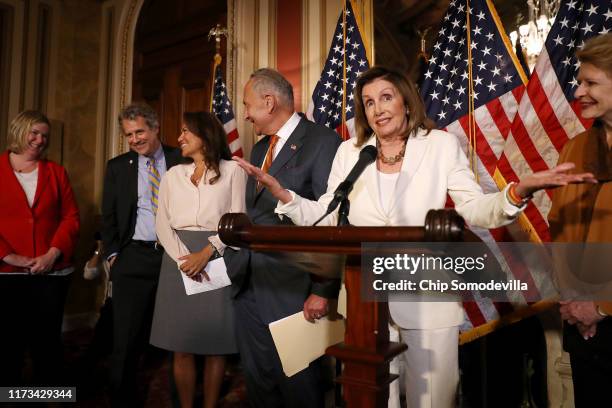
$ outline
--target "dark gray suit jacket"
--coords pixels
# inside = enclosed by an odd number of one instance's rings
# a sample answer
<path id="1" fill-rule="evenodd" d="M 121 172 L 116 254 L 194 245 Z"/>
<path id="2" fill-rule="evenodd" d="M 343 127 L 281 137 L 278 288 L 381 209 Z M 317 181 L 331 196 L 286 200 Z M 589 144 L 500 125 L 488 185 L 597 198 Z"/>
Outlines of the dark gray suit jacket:
<path id="1" fill-rule="evenodd" d="M 304 262 L 304 256 L 296 256 L 289 253 L 269 253 L 240 250 L 229 258 L 225 256 L 233 284 L 235 297 L 249 284 L 253 287 L 260 316 L 266 324 L 302 310 L 304 301 L 312 293 L 328 298 L 337 296 L 340 281 L 314 281 L 309 272 L 308 261 Z M 285 143 L 270 167 L 269 173 L 278 179 L 282 186 L 293 191 L 304 198 L 315 200 L 325 193 L 333 159 L 341 140 L 337 133 L 302 117 L 297 127 Z M 254 224 L 265 225 L 293 225 L 290 219 L 285 216 L 282 221 L 274 212 L 278 201 L 267 189 L 256 192 L 256 183 L 253 178 L 249 178 L 246 188 L 246 203 L 248 216 Z M 251 155 L 251 164 L 261 167 L 269 145 L 269 136 L 259 141 L 253 148 Z"/>
<path id="2" fill-rule="evenodd" d="M 102 210 L 103 223 L 102 236 L 105 257 L 118 252 L 129 243 L 134 233 L 136 221 L 138 186 L 138 154 L 130 151 L 108 160 L 104 183 Z M 167 169 L 181 162 L 182 158 L 179 149 L 164 145 L 163 147 Z"/>

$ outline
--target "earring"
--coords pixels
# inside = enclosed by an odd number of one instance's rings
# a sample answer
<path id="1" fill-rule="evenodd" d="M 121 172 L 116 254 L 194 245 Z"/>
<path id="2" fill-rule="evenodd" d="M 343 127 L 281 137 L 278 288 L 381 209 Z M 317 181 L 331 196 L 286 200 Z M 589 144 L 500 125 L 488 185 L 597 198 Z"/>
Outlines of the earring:
<path id="1" fill-rule="evenodd" d="M 410 111 L 407 107 L 406 111 L 406 115 L 409 115 L 410 113 Z"/>

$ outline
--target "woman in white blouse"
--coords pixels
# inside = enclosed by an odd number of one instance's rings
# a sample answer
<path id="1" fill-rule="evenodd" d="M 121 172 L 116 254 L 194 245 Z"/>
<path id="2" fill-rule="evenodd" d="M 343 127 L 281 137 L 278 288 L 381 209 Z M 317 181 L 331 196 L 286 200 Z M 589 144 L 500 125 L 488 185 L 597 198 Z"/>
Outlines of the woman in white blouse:
<path id="1" fill-rule="evenodd" d="M 215 407 L 225 368 L 225 355 L 238 352 L 235 341 L 231 285 L 214 290 L 187 295 L 182 275 L 197 281 L 209 278 L 204 270 L 208 262 L 233 250 L 222 243 L 216 232 L 217 225 L 222 215 L 228 212 L 245 212 L 245 199 L 246 175 L 238 165 L 230 160 L 231 154 L 223 127 L 212 114 L 205 112 L 186 112 L 183 116 L 183 122 L 178 140 L 183 156 L 190 159 L 190 164 L 177 165 L 169 170 L 162 179 L 159 191 L 159 204 L 156 219 L 156 228 L 158 239 L 165 250 L 160 275 L 151 334 L 151 344 L 174 352 L 173 363 L 173 374 L 182 407 L 192 407 L 196 385 L 196 374 L 194 354 L 204 355 L 204 407 Z"/>
<path id="2" fill-rule="evenodd" d="M 355 88 L 355 122 L 357 138 L 346 141 L 340 146 L 333 162 L 327 192 L 317 201 L 307 200 L 283 188 L 276 179 L 243 160 L 237 159 L 242 167 L 264 185 L 279 201 L 276 211 L 280 216 L 289 216 L 296 225 L 311 225 L 324 213 L 340 182 L 344 180 L 358 160 L 361 148 L 368 145 L 376 146 L 378 153 L 375 165 L 368 166 L 357 180 L 349 197 L 351 204 L 349 223 L 358 226 L 423 226 L 427 210 L 444 208 L 448 193 L 453 200 L 457 211 L 472 225 L 491 228 L 511 223 L 524 207 L 528 198 L 537 190 L 585 180 L 591 174 L 565 175 L 573 166 L 567 163 L 550 170 L 526 177 L 518 183 L 512 183 L 500 193 L 484 194 L 474 178 L 467 159 L 456 137 L 448 133 L 433 129 L 434 125 L 427 117 L 416 86 L 402 73 L 383 67 L 374 67 L 360 75 Z M 464 317 L 460 302 L 414 302 L 389 302 L 390 314 L 408 348 L 401 357 L 406 369 L 406 399 L 409 407 L 453 407 L 458 381 L 458 328 Z M 320 225 L 336 225 L 337 210 L 322 221 Z M 390 406 L 399 406 L 399 395 L 396 387 L 390 394 Z"/>

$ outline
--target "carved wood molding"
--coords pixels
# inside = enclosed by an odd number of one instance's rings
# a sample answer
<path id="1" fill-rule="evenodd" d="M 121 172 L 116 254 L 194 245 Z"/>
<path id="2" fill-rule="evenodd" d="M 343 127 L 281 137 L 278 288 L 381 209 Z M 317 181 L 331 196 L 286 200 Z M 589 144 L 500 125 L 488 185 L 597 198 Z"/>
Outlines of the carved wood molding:
<path id="1" fill-rule="evenodd" d="M 118 105 L 115 110 L 118 113 L 120 109 L 128 103 L 128 99 L 131 98 L 132 86 L 132 77 L 133 55 L 135 28 L 137 23 L 140 10 L 145 0 L 130 0 L 124 8 L 126 14 L 120 13 L 125 16 L 120 21 L 119 31 L 121 40 L 120 47 L 120 55 L 119 62 L 120 66 L 119 77 L 119 90 Z M 123 138 L 116 137 L 116 153 L 122 153 L 127 151 L 127 146 Z"/>

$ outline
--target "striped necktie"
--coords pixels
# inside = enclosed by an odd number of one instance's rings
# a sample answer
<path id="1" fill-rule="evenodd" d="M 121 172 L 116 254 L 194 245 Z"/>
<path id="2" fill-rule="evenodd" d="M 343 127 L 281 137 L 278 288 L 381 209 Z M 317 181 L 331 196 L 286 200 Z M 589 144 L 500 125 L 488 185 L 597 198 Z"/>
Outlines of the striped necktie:
<path id="1" fill-rule="evenodd" d="M 274 150 L 277 143 L 280 137 L 276 135 L 271 135 L 269 142 L 269 147 L 266 154 L 261 170 L 266 173 L 268 172 L 271 165 L 273 161 L 274 155 Z M 258 182 L 257 185 L 257 191 L 261 190 L 263 186 Z"/>
<path id="2" fill-rule="evenodd" d="M 155 159 L 151 157 L 147 163 L 149 184 L 151 191 L 151 203 L 154 214 L 156 214 L 158 207 L 158 200 L 160 180 L 160 175 L 155 165 Z"/>

